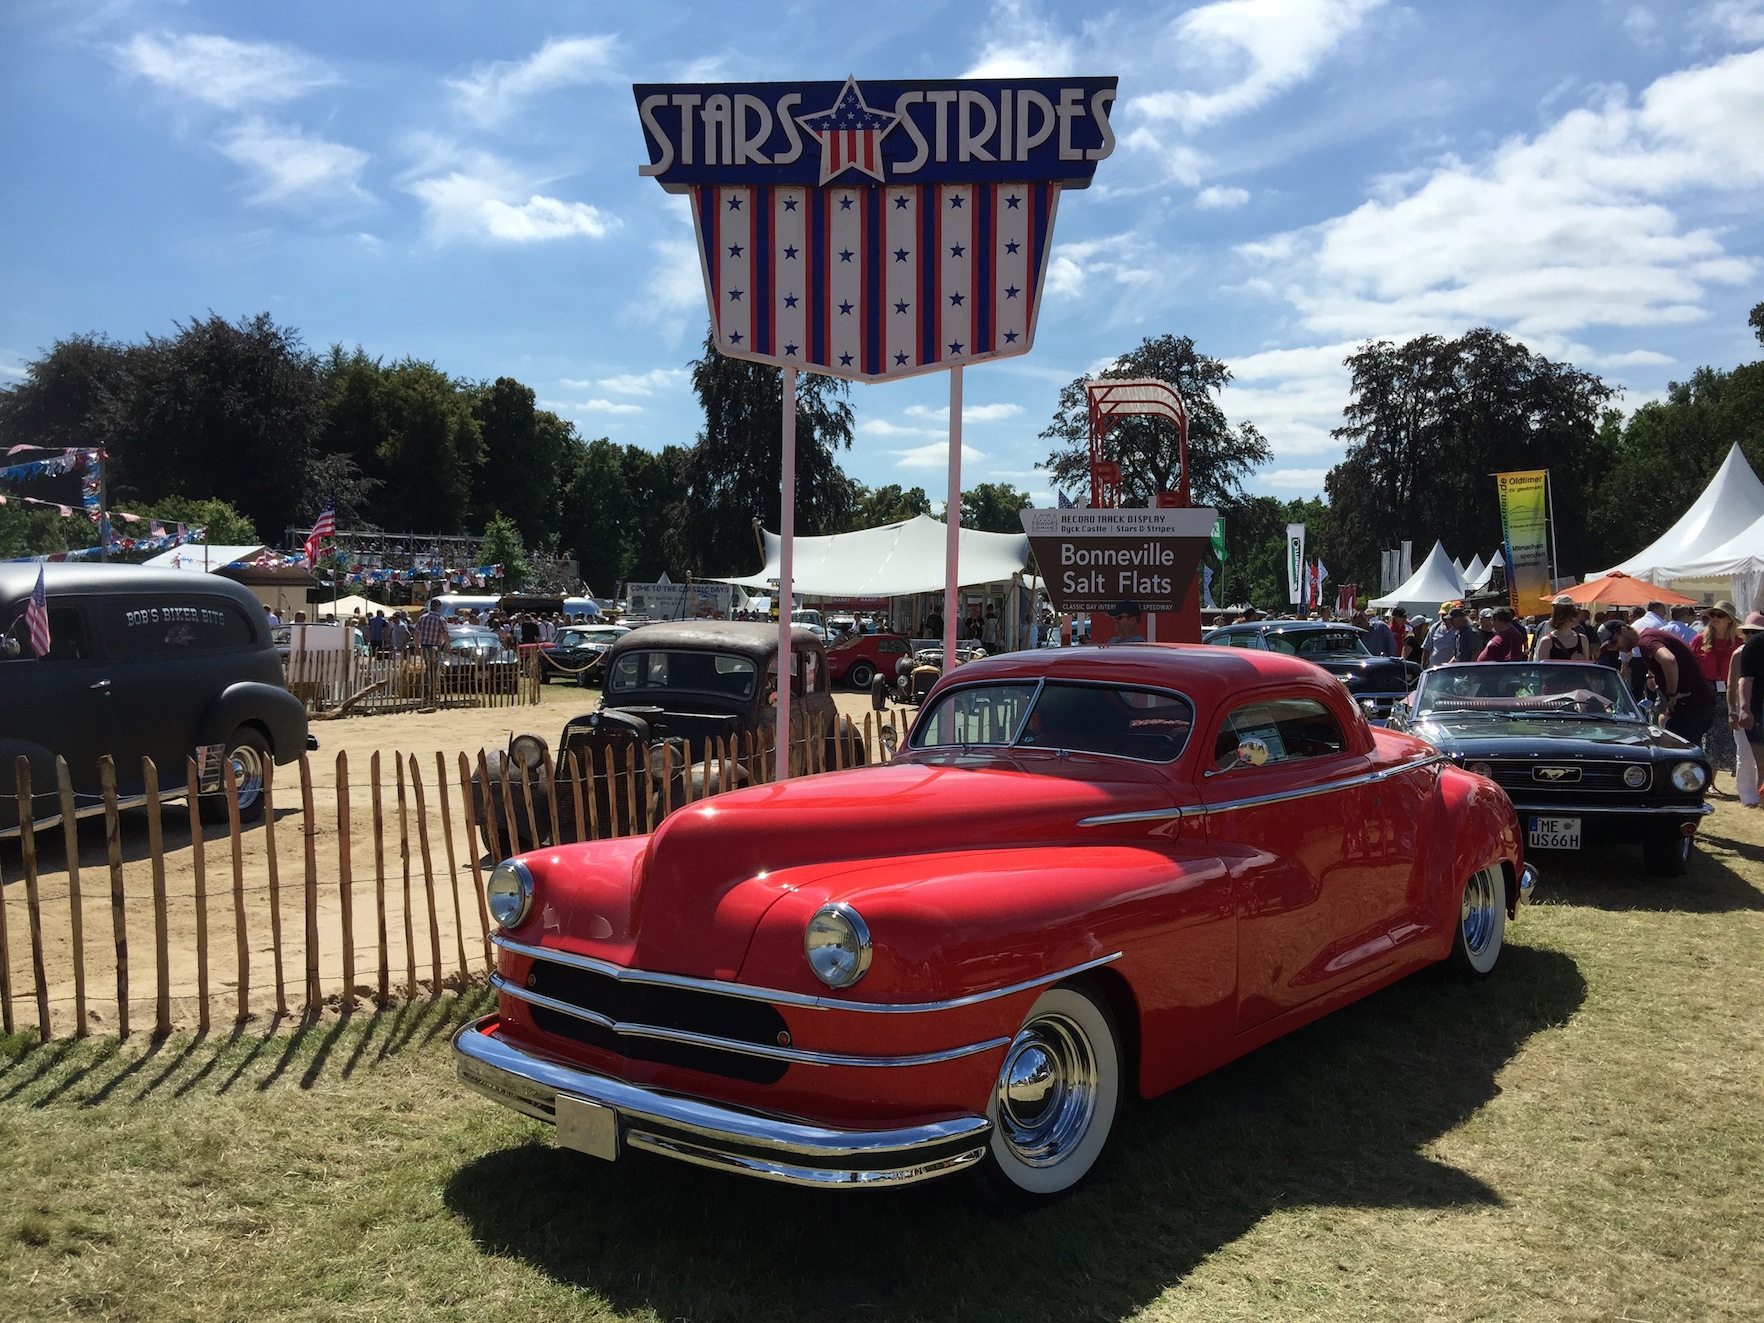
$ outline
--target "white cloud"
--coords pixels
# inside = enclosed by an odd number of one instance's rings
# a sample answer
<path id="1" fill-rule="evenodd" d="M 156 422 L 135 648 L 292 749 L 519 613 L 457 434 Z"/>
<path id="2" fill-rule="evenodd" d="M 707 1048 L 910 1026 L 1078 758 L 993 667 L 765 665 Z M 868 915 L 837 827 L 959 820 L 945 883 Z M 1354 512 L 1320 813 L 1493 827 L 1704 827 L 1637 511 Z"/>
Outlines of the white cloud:
<path id="1" fill-rule="evenodd" d="M 438 244 L 467 240 L 503 243 L 527 243 L 583 236 L 599 239 L 619 224 L 618 218 L 587 203 L 561 200 L 535 191 L 546 181 L 530 179 L 489 153 L 462 150 L 440 139 L 420 139 L 415 145 L 422 159 L 401 186 L 424 204 L 429 235 Z"/>
<path id="2" fill-rule="evenodd" d="M 994 8 L 987 26 L 988 30 L 1009 35 L 988 40 L 978 61 L 962 74 L 962 78 L 1013 78 L 1069 75 L 1087 71 L 1080 68 L 1087 60 L 1080 52 L 1080 42 L 1059 32 L 1048 22 L 1034 15 L 1021 0 L 1001 0 Z"/>
<path id="3" fill-rule="evenodd" d="M 1202 190 L 1196 197 L 1196 206 L 1205 209 L 1230 209 L 1242 206 L 1249 200 L 1249 192 L 1243 188 L 1212 186 Z"/>
<path id="4" fill-rule="evenodd" d="M 689 374 L 685 368 L 657 368 L 641 374 L 622 374 L 601 379 L 594 383 L 603 389 L 620 394 L 650 395 L 658 391 L 668 391 L 678 389 L 687 381 Z M 589 383 L 566 382 L 565 385 L 585 385 Z"/>
<path id="5" fill-rule="evenodd" d="M 947 434 L 947 429 L 918 426 L 905 426 L 877 418 L 860 420 L 856 425 L 855 430 L 858 434 L 885 437 L 923 436 L 928 437 L 942 436 Z"/>
<path id="6" fill-rule="evenodd" d="M 325 64 L 297 49 L 280 44 L 239 42 L 220 36 L 200 34 L 150 36 L 142 32 L 113 52 L 117 62 L 127 71 L 173 91 L 228 109 L 289 100 L 338 80 Z"/>
<path id="7" fill-rule="evenodd" d="M 698 249 L 694 240 L 681 238 L 656 241 L 651 247 L 653 255 L 644 300 L 628 310 L 640 320 L 650 322 L 688 317 L 695 309 L 704 314 L 705 300 Z"/>
<path id="8" fill-rule="evenodd" d="M 1280 468 L 1256 474 L 1256 485 L 1283 490 L 1322 494 L 1328 470 L 1321 468 Z"/>
<path id="9" fill-rule="evenodd" d="M 1127 233 L 1090 240 L 1056 244 L 1050 255 L 1045 286 L 1046 295 L 1077 298 L 1093 292 L 1095 284 L 1141 290 L 1169 283 L 1175 277 L 1178 264 L 1139 234 Z"/>
<path id="10" fill-rule="evenodd" d="M 962 414 L 964 424 L 971 422 L 991 422 L 1015 417 L 1023 412 L 1022 406 L 1012 403 L 999 403 L 980 405 L 968 405 L 964 403 Z M 948 406 L 935 407 L 920 405 L 908 406 L 905 412 L 908 416 L 933 419 L 947 423 L 949 416 Z"/>
<path id="11" fill-rule="evenodd" d="M 896 458 L 898 468 L 913 469 L 947 470 L 949 452 L 947 441 L 930 443 L 922 446 L 889 452 Z M 962 463 L 964 467 L 985 460 L 986 453 L 970 446 L 964 442 L 961 447 Z"/>
<path id="12" fill-rule="evenodd" d="M 562 411 L 624 415 L 644 413 L 642 406 L 613 401 L 598 397 L 580 401 L 541 401 L 541 407 L 554 411 Z"/>
<path id="13" fill-rule="evenodd" d="M 1764 41 L 1764 0 L 1714 0 L 1700 16 L 1704 24 L 1738 42 L 1749 43 Z"/>
<path id="14" fill-rule="evenodd" d="M 306 135 L 296 128 L 280 128 L 251 117 L 218 144 L 222 153 L 257 176 L 258 188 L 251 200 L 262 204 L 347 197 L 366 198 L 358 180 L 370 157 L 355 148 Z"/>
<path id="15" fill-rule="evenodd" d="M 609 79 L 617 41 L 614 36 L 602 35 L 548 40 L 541 49 L 523 61 L 500 61 L 475 67 L 469 75 L 448 82 L 457 93 L 462 111 L 481 124 L 492 125 L 504 121 L 525 101 L 551 90 Z"/>

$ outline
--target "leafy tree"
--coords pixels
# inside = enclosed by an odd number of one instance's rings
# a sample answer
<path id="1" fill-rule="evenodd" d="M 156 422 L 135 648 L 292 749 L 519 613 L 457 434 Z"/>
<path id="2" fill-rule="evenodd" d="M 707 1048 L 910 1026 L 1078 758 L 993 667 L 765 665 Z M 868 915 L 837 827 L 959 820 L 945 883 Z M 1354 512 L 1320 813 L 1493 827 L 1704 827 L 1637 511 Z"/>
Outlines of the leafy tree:
<path id="1" fill-rule="evenodd" d="M 142 523 L 130 525 L 117 521 L 114 526 L 124 536 L 146 536 L 147 520 L 157 520 L 169 528 L 179 522 L 191 527 L 203 526 L 207 528 L 207 540 L 210 544 L 239 546 L 257 544 L 261 537 L 251 521 L 226 501 L 217 498 L 197 499 L 185 497 L 169 497 L 129 511 L 142 516 Z"/>
<path id="2" fill-rule="evenodd" d="M 1749 315 L 1748 322 L 1760 342 L 1764 344 L 1764 300 L 1752 307 Z"/>
<path id="3" fill-rule="evenodd" d="M 1168 334 L 1146 339 L 1099 374 L 1108 379 L 1152 378 L 1174 385 L 1187 412 L 1191 499 L 1198 505 L 1227 505 L 1242 497 L 1244 480 L 1272 456 L 1268 445 L 1251 422 L 1232 427 L 1214 397 L 1232 378 L 1224 363 L 1198 351 L 1190 337 Z M 1105 456 L 1121 467 L 1124 504 L 1147 507 L 1159 492 L 1177 490 L 1180 477 L 1180 448 L 1176 425 L 1161 419 L 1133 416 L 1116 421 L 1104 443 Z M 1062 390 L 1054 419 L 1040 435 L 1057 446 L 1042 465 L 1060 488 L 1088 493 L 1090 484 L 1088 377 L 1076 379 Z"/>
<path id="4" fill-rule="evenodd" d="M 854 508 L 849 530 L 860 530 L 902 522 L 917 516 L 931 514 L 932 503 L 924 489 L 918 486 L 903 490 L 897 483 L 875 488 L 854 484 Z"/>
<path id="5" fill-rule="evenodd" d="M 1032 505 L 1030 495 L 1009 484 L 982 483 L 961 494 L 961 526 L 999 533 L 1022 533 L 1019 511 Z"/>
<path id="6" fill-rule="evenodd" d="M 557 480 L 566 442 L 574 438 L 574 428 L 553 414 L 535 409 L 535 391 L 507 376 L 470 390 L 473 414 L 481 435 L 483 462 L 476 470 L 473 487 L 473 508 L 478 514 L 497 509 L 517 524 L 529 546 L 549 544 L 556 535 Z"/>
<path id="7" fill-rule="evenodd" d="M 579 576 L 598 593 L 611 594 L 624 576 L 625 538 L 623 521 L 632 506 L 625 475 L 623 450 L 605 437 L 584 443 L 573 436 L 565 449 L 560 470 L 560 497 L 557 519 L 561 548 L 578 562 Z"/>
<path id="8" fill-rule="evenodd" d="M 615 518 L 622 533 L 621 578 L 628 581 L 655 582 L 669 566 L 670 549 L 684 514 L 687 495 L 684 472 L 689 451 L 679 446 L 666 446 L 659 454 L 629 443 L 623 449 L 622 467 L 629 503 Z"/>
<path id="9" fill-rule="evenodd" d="M 1335 436 L 1347 443 L 1347 455 L 1325 479 L 1335 527 L 1332 568 L 1340 578 L 1376 584 L 1380 551 L 1408 538 L 1425 550 L 1437 538 L 1461 554 L 1497 543 L 1501 535 L 1494 472 L 1548 468 L 1556 491 L 1574 497 L 1556 502 L 1559 560 L 1565 570 L 1596 559 L 1598 541 L 1586 497 L 1608 464 L 1607 447 L 1600 441 L 1599 420 L 1613 390 L 1596 376 L 1537 355 L 1500 333 L 1481 327 L 1453 341 L 1427 335 L 1403 343 L 1369 342 L 1348 358 L 1353 392 Z"/>
<path id="10" fill-rule="evenodd" d="M 452 534 L 466 529 L 472 477 L 483 459 L 481 433 L 468 396 L 454 380 L 429 363 L 407 358 L 382 373 L 382 402 L 385 432 L 376 449 L 386 485 L 375 502 L 383 525 L 397 531 Z"/>
<path id="11" fill-rule="evenodd" d="M 1342 573 L 1334 557 L 1333 513 L 1320 498 L 1282 502 L 1267 496 L 1253 496 L 1222 510 L 1226 523 L 1227 561 L 1222 570 L 1209 549 L 1205 560 L 1215 568 L 1214 597 L 1221 606 L 1248 602 L 1264 609 L 1284 608 L 1290 601 L 1286 575 L 1286 525 L 1293 523 L 1306 524 L 1306 560 L 1322 559 L 1330 574 L 1330 595 L 1338 582 L 1350 582 L 1354 576 Z"/>
<path id="12" fill-rule="evenodd" d="M 752 520 L 759 518 L 770 528 L 779 527 L 781 447 L 782 370 L 720 355 L 707 331 L 703 357 L 692 363 L 692 382 L 705 411 L 705 427 L 686 456 L 681 474 L 686 492 L 669 544 L 680 570 L 696 574 L 728 574 L 753 562 Z M 853 486 L 837 464 L 837 450 L 849 447 L 853 430 L 848 385 L 834 378 L 804 372 L 798 376 L 796 430 L 796 525 L 799 536 L 835 532 L 849 527 L 853 508 Z"/>
<path id="13" fill-rule="evenodd" d="M 480 553 L 485 564 L 500 565 L 502 569 L 502 582 L 506 590 L 515 591 L 531 576 L 532 568 L 526 554 L 520 530 L 513 520 L 494 510 L 483 530 L 483 541 Z"/>
<path id="14" fill-rule="evenodd" d="M 98 335 L 83 335 L 56 342 L 47 354 L 27 366 L 25 378 L 15 386 L 0 391 L 0 450 L 18 444 L 64 449 L 86 447 L 114 449 L 126 431 L 135 406 L 136 385 L 132 349 Z"/>

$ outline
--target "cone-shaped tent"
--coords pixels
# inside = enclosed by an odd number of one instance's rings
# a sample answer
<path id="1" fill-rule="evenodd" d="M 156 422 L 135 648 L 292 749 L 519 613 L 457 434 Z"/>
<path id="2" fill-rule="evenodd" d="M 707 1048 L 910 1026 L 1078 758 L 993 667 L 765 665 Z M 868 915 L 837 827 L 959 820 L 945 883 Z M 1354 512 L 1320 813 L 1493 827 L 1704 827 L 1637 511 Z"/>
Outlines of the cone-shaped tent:
<path id="1" fill-rule="evenodd" d="M 1403 607 L 1411 613 L 1420 612 L 1436 614 L 1442 602 L 1461 599 L 1466 594 L 1463 582 L 1441 542 L 1437 542 L 1432 550 L 1410 579 L 1389 594 L 1371 601 L 1370 605 L 1375 608 Z"/>
<path id="2" fill-rule="evenodd" d="M 1461 576 L 1466 591 L 1474 591 L 1485 583 L 1488 578 L 1489 565 L 1478 553 L 1472 560 Z"/>
<path id="3" fill-rule="evenodd" d="M 1706 488 L 1681 518 L 1652 544 L 1600 575 L 1615 571 L 1663 584 L 1673 579 L 1716 576 L 1730 571 L 1695 568 L 1701 563 L 1720 563 L 1713 554 L 1764 517 L 1764 487 L 1735 444 Z M 1759 556 L 1764 557 L 1764 545 L 1758 545 Z"/>

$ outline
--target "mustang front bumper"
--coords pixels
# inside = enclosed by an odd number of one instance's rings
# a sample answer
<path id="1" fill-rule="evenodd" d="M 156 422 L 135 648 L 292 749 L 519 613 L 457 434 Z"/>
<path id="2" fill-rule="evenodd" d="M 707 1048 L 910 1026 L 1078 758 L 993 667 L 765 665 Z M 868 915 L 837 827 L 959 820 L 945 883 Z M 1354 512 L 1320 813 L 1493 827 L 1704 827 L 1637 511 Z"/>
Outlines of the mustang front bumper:
<path id="1" fill-rule="evenodd" d="M 698 1164 L 785 1183 L 821 1188 L 910 1184 L 946 1175 L 978 1162 L 985 1154 L 991 1123 L 981 1115 L 889 1130 L 833 1129 L 653 1089 L 572 1066 L 511 1043 L 498 1032 L 499 1017 L 492 1014 L 458 1031 L 453 1040 L 457 1069 L 462 1082 L 498 1102 L 537 1119 L 559 1125 L 559 1141 L 609 1159 L 627 1146 Z"/>

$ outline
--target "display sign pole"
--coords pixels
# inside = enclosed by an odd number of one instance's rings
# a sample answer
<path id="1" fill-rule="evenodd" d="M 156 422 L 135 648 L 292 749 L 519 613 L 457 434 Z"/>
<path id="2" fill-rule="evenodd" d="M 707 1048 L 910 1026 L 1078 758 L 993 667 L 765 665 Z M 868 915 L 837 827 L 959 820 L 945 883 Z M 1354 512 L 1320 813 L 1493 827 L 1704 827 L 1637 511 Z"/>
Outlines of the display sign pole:
<path id="1" fill-rule="evenodd" d="M 776 756 L 777 779 L 786 779 L 789 774 L 793 656 L 792 642 L 793 564 L 796 482 L 796 414 L 797 368 L 785 367 L 782 372 L 782 475 L 780 519 L 779 648 L 777 699 Z"/>
<path id="2" fill-rule="evenodd" d="M 959 596 L 958 587 L 960 522 L 963 370 L 959 364 L 950 369 L 950 398 L 948 479 L 946 513 L 946 583 L 944 597 L 944 670 L 949 671 L 958 663 L 957 641 L 959 637 Z"/>

